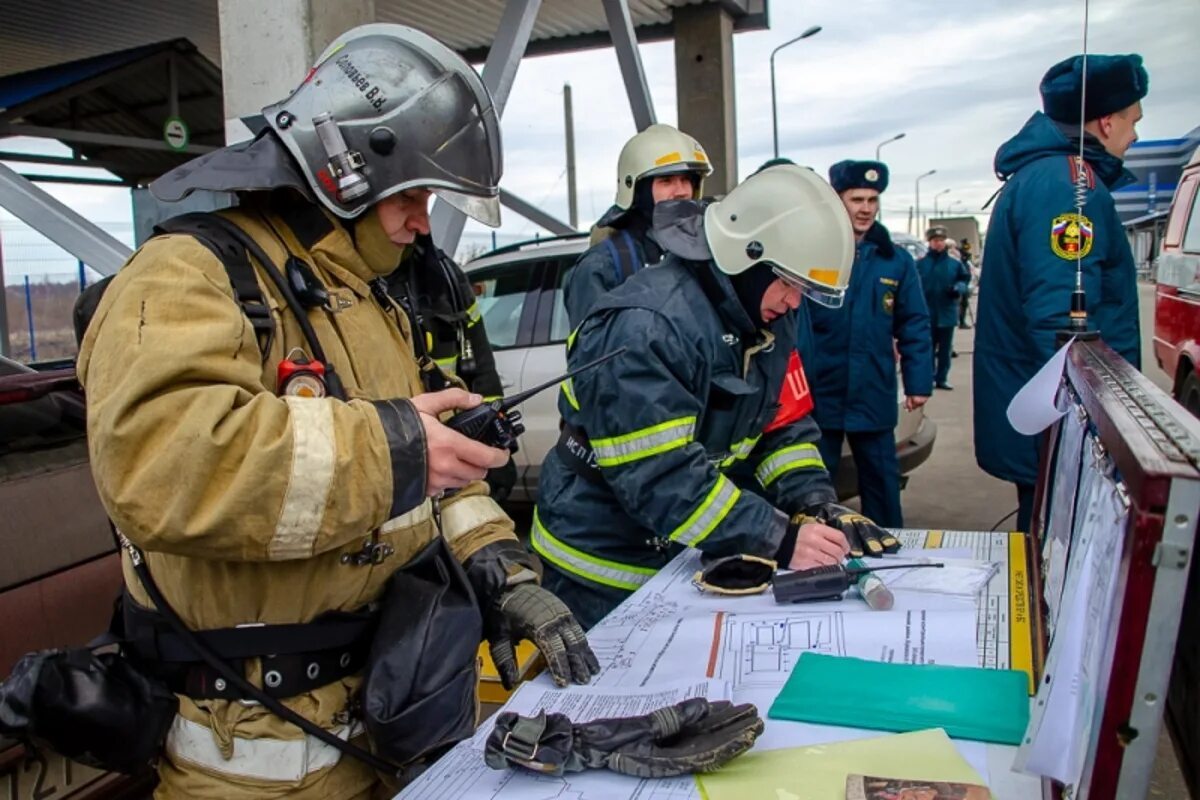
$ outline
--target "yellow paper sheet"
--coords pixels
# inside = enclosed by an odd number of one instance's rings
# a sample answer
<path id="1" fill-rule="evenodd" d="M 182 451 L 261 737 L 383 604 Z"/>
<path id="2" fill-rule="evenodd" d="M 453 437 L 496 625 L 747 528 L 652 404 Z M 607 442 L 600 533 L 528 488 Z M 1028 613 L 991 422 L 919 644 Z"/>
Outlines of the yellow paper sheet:
<path id="1" fill-rule="evenodd" d="M 846 779 L 851 773 L 874 776 L 964 782 L 983 785 L 984 781 L 962 757 L 941 728 L 923 731 L 821 745 L 749 753 L 735 759 L 715 773 L 696 775 L 701 795 L 706 800 L 745 800 L 752 797 L 770 800 L 844 800 Z"/>

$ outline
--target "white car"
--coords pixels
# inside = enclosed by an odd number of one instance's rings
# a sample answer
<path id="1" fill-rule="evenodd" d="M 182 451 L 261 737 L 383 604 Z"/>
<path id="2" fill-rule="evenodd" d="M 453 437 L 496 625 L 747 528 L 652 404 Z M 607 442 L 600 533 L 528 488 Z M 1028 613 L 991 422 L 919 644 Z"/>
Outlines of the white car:
<path id="1" fill-rule="evenodd" d="M 506 396 L 553 379 L 566 371 L 565 341 L 570 331 L 562 290 L 567 273 L 587 247 L 588 235 L 583 233 L 530 241 L 498 249 L 463 265 L 473 285 Z M 535 502 L 542 460 L 559 438 L 558 387 L 551 388 L 533 397 L 520 406 L 526 430 L 514 459 L 519 474 L 510 502 Z M 936 425 L 925 417 L 923 411 L 905 412 L 902 393 L 896 439 L 902 477 L 928 459 L 936 436 Z M 847 445 L 843 451 L 837 482 L 838 494 L 844 498 L 857 495 L 857 474 Z"/>

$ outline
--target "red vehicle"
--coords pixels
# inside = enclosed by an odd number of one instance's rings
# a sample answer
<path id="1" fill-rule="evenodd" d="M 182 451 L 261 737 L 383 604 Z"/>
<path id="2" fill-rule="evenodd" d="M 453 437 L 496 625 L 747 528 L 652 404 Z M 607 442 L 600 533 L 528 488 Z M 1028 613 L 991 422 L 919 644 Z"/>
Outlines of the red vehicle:
<path id="1" fill-rule="evenodd" d="M 1158 261 L 1154 339 L 1154 352 L 1158 364 L 1173 380 L 1173 396 L 1195 416 L 1200 416 L 1200 190 L 1200 149 L 1196 150 L 1182 173 L 1174 196 Z"/>
<path id="2" fill-rule="evenodd" d="M 0 681 L 7 676 L 16 660 L 27 651 L 83 645 L 106 630 L 121 583 L 120 563 L 108 522 L 92 481 L 85 437 L 85 407 L 82 391 L 69 364 L 41 365 L 37 371 L 0 356 L 0 510 L 0 632 Z M 0 735 L 0 800 L 124 800 L 148 797 L 156 777 L 152 772 L 133 778 L 92 769 L 45 750 L 33 751 Z"/>

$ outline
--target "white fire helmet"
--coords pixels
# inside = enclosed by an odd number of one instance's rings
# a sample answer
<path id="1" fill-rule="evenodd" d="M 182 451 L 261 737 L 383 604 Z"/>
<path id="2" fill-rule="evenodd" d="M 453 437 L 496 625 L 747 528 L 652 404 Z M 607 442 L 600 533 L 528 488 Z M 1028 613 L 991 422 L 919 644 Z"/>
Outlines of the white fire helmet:
<path id="1" fill-rule="evenodd" d="M 840 308 L 849 282 L 855 254 L 855 242 L 852 228 L 842 202 L 831 186 L 811 169 L 790 164 L 771 167 L 753 175 L 737 186 L 720 201 L 709 206 L 705 214 L 705 231 L 708 244 L 718 268 L 730 275 L 736 275 L 761 262 L 769 263 L 776 275 L 797 288 L 814 301 L 831 308 Z"/>
<path id="2" fill-rule="evenodd" d="M 618 161 L 617 191 L 614 204 L 623 209 L 629 209 L 633 203 L 636 184 L 641 179 L 670 174 L 695 173 L 699 178 L 694 199 L 699 199 L 704 178 L 712 173 L 713 169 L 704 149 L 694 138 L 669 125 L 663 124 L 653 124 L 631 138 L 622 148 Z"/>

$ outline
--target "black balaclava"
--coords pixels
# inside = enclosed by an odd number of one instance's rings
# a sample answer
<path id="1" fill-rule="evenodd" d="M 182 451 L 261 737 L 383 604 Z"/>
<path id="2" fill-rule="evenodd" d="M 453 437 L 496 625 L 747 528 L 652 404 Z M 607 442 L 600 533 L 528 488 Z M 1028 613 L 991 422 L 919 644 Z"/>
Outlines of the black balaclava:
<path id="1" fill-rule="evenodd" d="M 768 288 L 777 278 L 770 265 L 765 262 L 759 262 L 743 272 L 729 277 L 741 304 L 753 324 L 758 327 L 764 324 L 761 308 L 762 299 Z"/>

